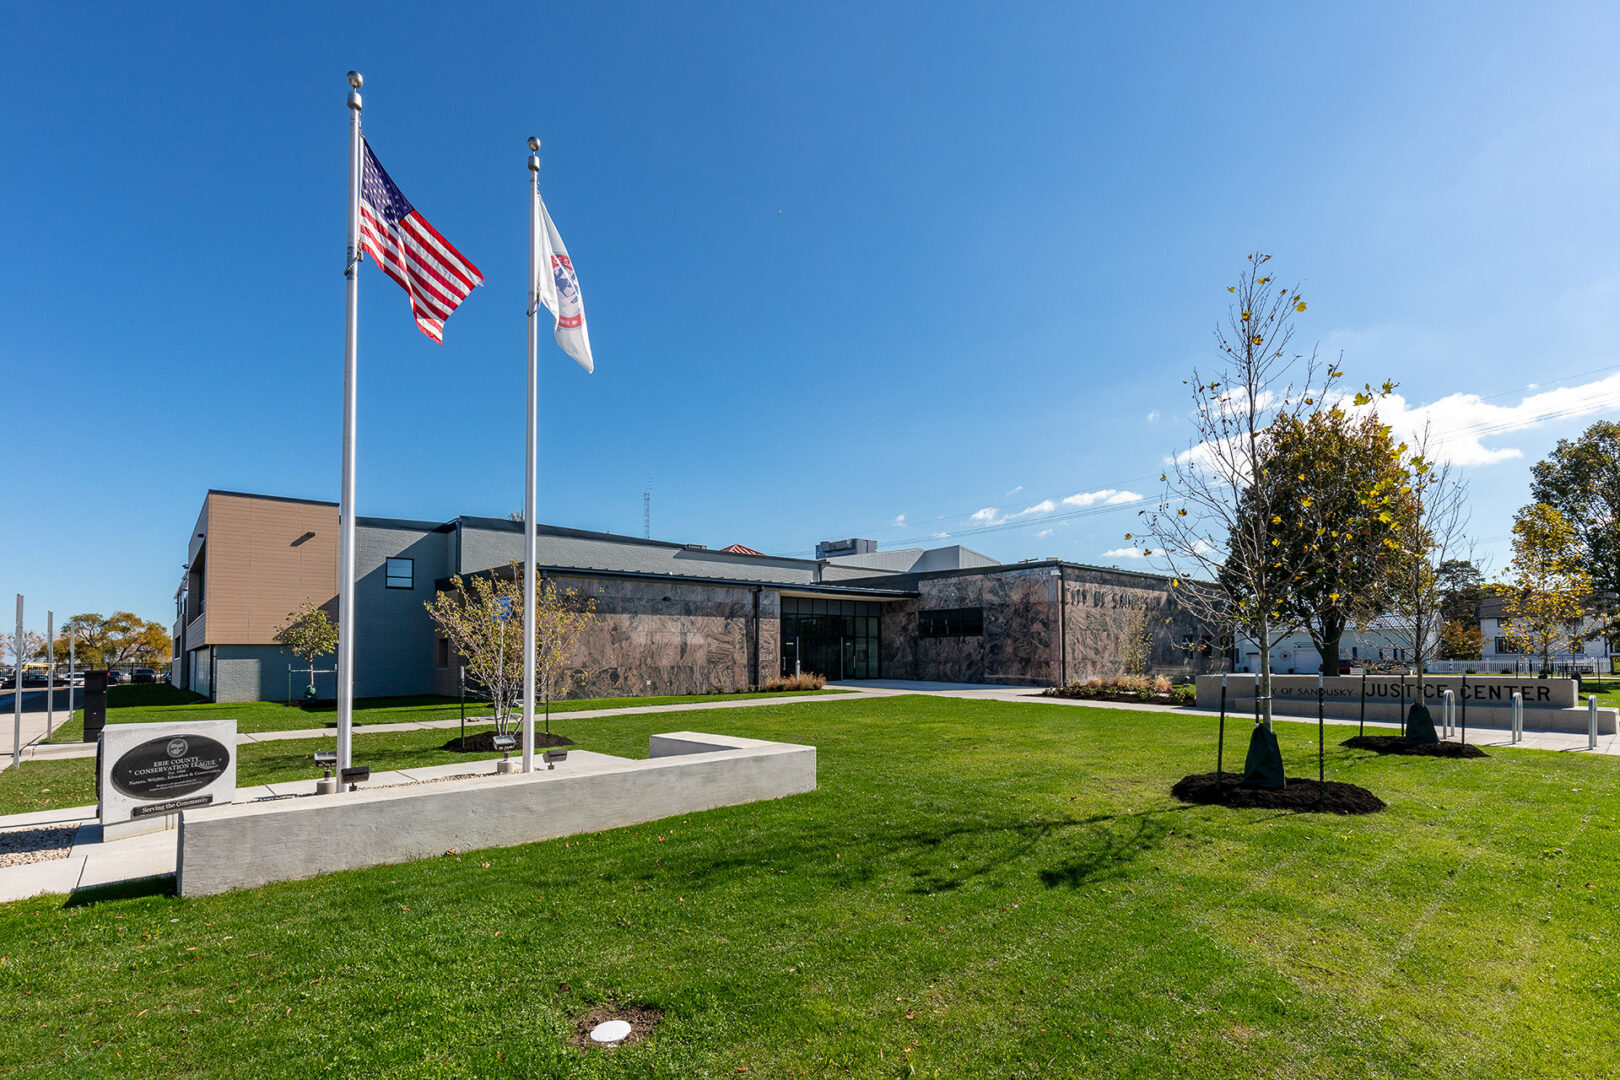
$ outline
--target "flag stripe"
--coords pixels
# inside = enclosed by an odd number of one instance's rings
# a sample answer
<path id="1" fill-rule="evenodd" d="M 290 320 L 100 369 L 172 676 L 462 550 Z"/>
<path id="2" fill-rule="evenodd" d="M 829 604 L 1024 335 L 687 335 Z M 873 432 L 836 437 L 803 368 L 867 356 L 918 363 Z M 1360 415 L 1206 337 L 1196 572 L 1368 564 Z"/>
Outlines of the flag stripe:
<path id="1" fill-rule="evenodd" d="M 442 344 L 443 323 L 483 280 L 481 273 L 416 211 L 388 175 L 366 143 L 361 188 L 361 247 L 377 261 L 379 267 L 408 293 L 416 323 L 425 334 Z"/>

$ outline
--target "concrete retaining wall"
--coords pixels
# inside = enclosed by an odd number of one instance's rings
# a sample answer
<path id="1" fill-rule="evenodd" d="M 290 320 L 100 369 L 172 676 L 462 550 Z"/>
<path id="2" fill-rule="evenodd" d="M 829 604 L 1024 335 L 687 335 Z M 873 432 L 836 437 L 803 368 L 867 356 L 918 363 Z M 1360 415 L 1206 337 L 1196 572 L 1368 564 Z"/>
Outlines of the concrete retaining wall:
<path id="1" fill-rule="evenodd" d="M 1426 676 L 1421 683 L 1423 699 L 1439 725 L 1445 690 L 1452 690 L 1461 722 L 1464 695 L 1467 699 L 1466 722 L 1470 728 L 1510 728 L 1513 694 L 1523 694 L 1525 731 L 1584 733 L 1588 730 L 1587 708 L 1579 700 L 1574 679 L 1514 679 L 1498 677 Z M 1402 718 L 1403 680 L 1398 676 L 1340 676 L 1323 679 L 1323 713 L 1331 718 L 1354 719 L 1361 717 L 1364 692 L 1366 720 L 1397 725 Z M 1272 676 L 1273 715 L 1315 718 L 1317 714 L 1317 675 Z M 1228 678 L 1227 708 L 1235 714 L 1253 714 L 1256 677 L 1235 673 Z M 1212 710 L 1219 707 L 1222 675 L 1198 676 L 1196 707 Z M 1598 708 L 1598 734 L 1615 734 L 1620 709 Z M 1407 709 L 1415 701 L 1421 684 L 1414 678 L 1404 680 L 1404 699 Z"/>
<path id="2" fill-rule="evenodd" d="M 461 851 L 522 844 L 577 833 L 599 831 L 697 811 L 808 792 L 816 789 L 816 751 L 814 747 L 686 732 L 650 736 L 650 759 L 637 761 L 575 751 L 553 771 L 485 777 L 182 812 L 178 840 L 177 888 L 181 896 L 206 895 L 331 872 L 437 856 L 452 848 Z"/>

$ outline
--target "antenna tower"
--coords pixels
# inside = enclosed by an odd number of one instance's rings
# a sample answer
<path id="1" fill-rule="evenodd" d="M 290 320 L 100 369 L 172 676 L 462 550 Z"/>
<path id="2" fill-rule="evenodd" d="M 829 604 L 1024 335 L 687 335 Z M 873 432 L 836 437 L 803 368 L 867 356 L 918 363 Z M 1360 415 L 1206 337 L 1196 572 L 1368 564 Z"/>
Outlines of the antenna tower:
<path id="1" fill-rule="evenodd" d="M 650 476 L 647 485 L 647 490 L 643 492 L 643 519 L 643 533 L 644 539 L 650 539 L 650 491 L 652 484 L 652 479 Z"/>

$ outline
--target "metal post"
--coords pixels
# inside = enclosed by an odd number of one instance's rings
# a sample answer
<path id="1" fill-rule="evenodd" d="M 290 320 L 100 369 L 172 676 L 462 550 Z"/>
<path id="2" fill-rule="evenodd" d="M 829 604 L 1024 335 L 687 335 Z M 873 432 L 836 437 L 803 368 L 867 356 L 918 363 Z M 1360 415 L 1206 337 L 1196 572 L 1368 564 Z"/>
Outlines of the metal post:
<path id="1" fill-rule="evenodd" d="M 1367 671 L 1364 662 L 1361 677 L 1360 718 L 1358 729 L 1358 735 L 1364 735 L 1365 718 L 1366 708 L 1366 687 Z"/>
<path id="2" fill-rule="evenodd" d="M 1510 743 L 1518 743 L 1522 737 L 1523 710 L 1522 703 L 1522 692 L 1515 691 L 1512 698 L 1512 713 Z"/>
<path id="3" fill-rule="evenodd" d="M 351 90 L 348 96 L 350 127 L 348 174 L 346 293 L 346 328 L 342 440 L 342 470 L 340 494 L 339 609 L 336 703 L 338 773 L 352 766 L 353 677 L 355 622 L 355 468 L 357 352 L 358 266 L 361 256 L 360 238 L 361 132 L 361 74 L 351 71 L 347 77 Z"/>
<path id="4" fill-rule="evenodd" d="M 526 475 L 524 520 L 525 538 L 523 611 L 524 622 L 522 772 L 528 773 L 534 770 L 534 711 L 536 628 L 538 366 L 538 312 L 540 308 L 540 272 L 550 273 L 550 266 L 540 267 L 540 199 L 538 184 L 540 139 L 530 136 L 528 165 L 530 181 L 530 227 L 528 297 L 528 335 L 526 420 L 527 434 L 525 464 Z"/>
<path id="5" fill-rule="evenodd" d="M 1467 680 L 1465 672 L 1461 684 L 1460 727 L 1459 742 L 1466 746 L 1466 710 L 1468 697 L 1467 690 Z"/>
<path id="6" fill-rule="evenodd" d="M 1227 703 L 1228 677 L 1224 672 L 1222 676 L 1218 735 L 1216 785 L 1217 800 L 1219 800 L 1222 788 L 1222 778 L 1224 743 L 1224 731 Z"/>
<path id="7" fill-rule="evenodd" d="M 1406 725 L 1406 677 L 1403 671 L 1400 684 L 1400 698 L 1399 713 L 1400 733 L 1404 738 Z"/>
<path id="8" fill-rule="evenodd" d="M 1318 710 L 1319 732 L 1319 781 L 1317 806 L 1321 806 L 1325 797 L 1325 746 L 1324 683 L 1323 675 L 1319 670 L 1318 679 Z"/>
<path id="9" fill-rule="evenodd" d="M 16 635 L 13 641 L 14 667 L 14 743 L 13 768 L 20 769 L 22 700 L 22 656 L 23 648 L 24 598 L 22 594 L 16 594 Z"/>
<path id="10" fill-rule="evenodd" d="M 72 627 L 70 622 L 69 627 L 69 652 L 70 652 L 68 677 L 69 691 L 68 711 L 70 722 L 74 713 L 74 686 L 76 659 L 75 655 L 76 637 L 76 629 Z"/>
<path id="11" fill-rule="evenodd" d="M 1597 750 L 1597 695 L 1589 695 L 1588 702 L 1588 750 Z"/>
<path id="12" fill-rule="evenodd" d="M 1442 729 L 1442 737 L 1448 737 L 1452 734 L 1454 714 L 1454 693 L 1448 689 L 1443 692 Z"/>
<path id="13" fill-rule="evenodd" d="M 46 643 L 47 665 L 46 677 L 47 681 L 47 739 L 54 727 L 54 611 L 47 611 L 47 628 Z"/>
<path id="14" fill-rule="evenodd" d="M 461 750 L 465 752 L 465 703 L 466 697 L 465 666 L 460 664 L 460 712 L 461 734 Z"/>

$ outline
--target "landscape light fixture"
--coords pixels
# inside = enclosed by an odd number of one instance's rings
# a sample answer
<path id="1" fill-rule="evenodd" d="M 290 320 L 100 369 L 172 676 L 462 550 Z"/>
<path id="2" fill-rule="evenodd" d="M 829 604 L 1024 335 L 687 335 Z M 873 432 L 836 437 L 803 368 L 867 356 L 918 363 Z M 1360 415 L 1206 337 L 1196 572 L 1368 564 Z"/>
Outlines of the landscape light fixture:
<path id="1" fill-rule="evenodd" d="M 337 793 L 340 789 L 340 782 L 332 776 L 338 762 L 338 754 L 334 751 L 318 751 L 313 754 L 313 761 L 324 770 L 324 776 L 316 782 L 316 795 Z"/>
<path id="2" fill-rule="evenodd" d="M 519 763 L 512 761 L 510 754 L 517 746 L 517 737 L 512 734 L 497 734 L 492 737 L 493 747 L 503 752 L 503 759 L 497 763 L 496 768 L 497 773 L 509 773 L 516 772 Z"/>
<path id="3" fill-rule="evenodd" d="M 554 770 L 556 762 L 566 760 L 568 753 L 567 749 L 559 748 L 549 748 L 544 751 L 543 758 L 547 765 L 548 770 Z"/>

